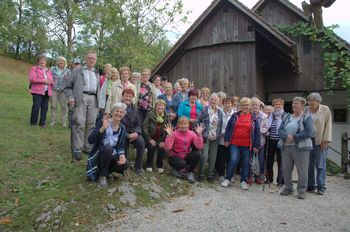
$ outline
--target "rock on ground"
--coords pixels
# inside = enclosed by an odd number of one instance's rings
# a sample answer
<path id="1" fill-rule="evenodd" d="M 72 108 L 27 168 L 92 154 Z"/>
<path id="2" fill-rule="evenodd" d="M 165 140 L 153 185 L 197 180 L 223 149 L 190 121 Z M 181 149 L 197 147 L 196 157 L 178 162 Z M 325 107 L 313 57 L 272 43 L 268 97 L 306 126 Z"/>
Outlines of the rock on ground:
<path id="1" fill-rule="evenodd" d="M 240 190 L 238 182 L 227 188 L 220 187 L 218 181 L 213 189 L 202 185 L 196 185 L 192 187 L 193 194 L 177 198 L 170 202 L 164 202 L 153 207 L 146 207 L 135 210 L 128 210 L 126 217 L 98 227 L 97 231 L 220 231 L 302 231 L 350 231 L 350 180 L 345 180 L 339 177 L 327 177 L 327 193 L 323 196 L 307 193 L 305 200 L 300 200 L 293 196 L 280 196 L 279 192 L 283 190 L 273 185 L 269 188 L 267 184 L 264 192 L 261 185 L 254 185 L 247 191 Z"/>

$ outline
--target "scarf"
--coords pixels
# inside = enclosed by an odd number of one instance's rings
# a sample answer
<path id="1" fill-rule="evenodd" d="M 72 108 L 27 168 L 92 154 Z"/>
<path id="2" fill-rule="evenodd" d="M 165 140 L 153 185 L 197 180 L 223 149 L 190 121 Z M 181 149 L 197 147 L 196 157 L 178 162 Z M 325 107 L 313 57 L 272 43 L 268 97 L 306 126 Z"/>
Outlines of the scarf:
<path id="1" fill-rule="evenodd" d="M 159 116 L 157 112 L 156 111 L 157 118 L 156 116 L 156 121 L 159 125 L 160 124 L 164 123 L 164 112 L 160 115 Z"/>

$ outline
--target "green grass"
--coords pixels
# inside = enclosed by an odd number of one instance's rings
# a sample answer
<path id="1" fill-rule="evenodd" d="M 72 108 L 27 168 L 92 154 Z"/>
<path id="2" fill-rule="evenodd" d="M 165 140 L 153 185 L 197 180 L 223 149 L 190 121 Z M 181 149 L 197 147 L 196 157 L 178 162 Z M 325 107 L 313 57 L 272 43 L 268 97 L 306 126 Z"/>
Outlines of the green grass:
<path id="1" fill-rule="evenodd" d="M 0 140 L 0 219 L 9 218 L 12 223 L 5 225 L 0 225 L 0 231 L 32 231 L 38 227 L 34 220 L 43 213 L 53 210 L 57 204 L 63 204 L 68 210 L 59 216 L 53 215 L 44 231 L 49 231 L 53 229 L 53 222 L 56 218 L 60 218 L 63 224 L 60 230 L 65 231 L 77 230 L 82 231 L 91 231 L 97 224 L 106 222 L 111 220 L 103 210 L 107 203 L 112 203 L 122 210 L 126 206 L 117 201 L 120 193 L 116 192 L 113 196 L 108 196 L 106 189 L 97 188 L 96 183 L 87 182 L 85 175 L 85 160 L 78 163 L 71 163 L 70 144 L 70 130 L 57 125 L 53 128 L 42 129 L 38 127 L 29 127 L 29 121 L 32 99 L 28 91 L 27 73 L 29 66 L 21 63 L 0 57 L 0 107 L 0 123 L 1 127 Z M 155 182 L 164 189 L 165 194 L 161 194 L 161 200 L 175 195 L 188 194 L 189 185 L 183 181 L 180 192 L 177 185 L 172 184 L 174 178 L 167 174 L 156 174 L 152 175 L 146 174 L 144 178 L 136 177 L 130 170 L 127 176 L 110 181 L 109 188 L 119 186 L 123 181 L 127 181 L 134 187 L 138 200 L 136 207 L 151 205 L 160 202 L 149 197 L 149 193 L 141 188 L 142 183 L 149 183 L 151 176 L 155 176 Z M 48 123 L 50 118 L 48 113 Z"/>

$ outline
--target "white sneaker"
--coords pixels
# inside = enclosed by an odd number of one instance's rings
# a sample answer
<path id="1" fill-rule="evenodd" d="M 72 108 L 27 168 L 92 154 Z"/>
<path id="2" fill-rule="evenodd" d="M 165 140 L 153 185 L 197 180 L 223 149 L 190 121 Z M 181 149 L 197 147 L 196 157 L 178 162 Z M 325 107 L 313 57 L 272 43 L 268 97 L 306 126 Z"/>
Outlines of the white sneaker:
<path id="1" fill-rule="evenodd" d="M 247 183 L 243 181 L 244 182 L 241 182 L 240 186 L 242 190 L 248 190 L 248 186 Z"/>
<path id="2" fill-rule="evenodd" d="M 151 168 L 146 168 L 146 171 L 149 172 L 153 172 L 153 169 Z"/>
<path id="3" fill-rule="evenodd" d="M 50 126 L 53 126 L 51 127 L 55 126 L 55 121 L 52 121 L 50 124 Z"/>
<path id="4" fill-rule="evenodd" d="M 221 184 L 222 187 L 228 187 L 230 183 L 230 182 L 228 179 L 224 179 L 224 180 Z"/>
<path id="5" fill-rule="evenodd" d="M 67 127 L 67 123 L 65 122 L 61 124 L 63 125 L 62 126 L 65 128 Z"/>
<path id="6" fill-rule="evenodd" d="M 163 172 L 164 174 L 164 169 L 162 168 L 158 168 L 158 173 L 162 174 Z"/>

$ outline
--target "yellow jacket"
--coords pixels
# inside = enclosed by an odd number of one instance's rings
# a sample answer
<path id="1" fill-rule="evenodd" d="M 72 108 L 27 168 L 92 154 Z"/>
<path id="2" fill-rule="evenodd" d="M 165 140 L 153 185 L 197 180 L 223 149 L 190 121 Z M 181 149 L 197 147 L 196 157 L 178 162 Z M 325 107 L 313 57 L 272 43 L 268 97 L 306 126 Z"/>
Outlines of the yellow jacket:
<path id="1" fill-rule="evenodd" d="M 315 137 L 315 141 L 316 145 L 320 145 L 322 141 L 326 141 L 331 142 L 332 140 L 332 118 L 330 110 L 328 106 L 320 104 L 318 110 L 314 116 L 313 123 L 313 128 Z M 311 114 L 308 107 L 306 107 L 305 112 L 309 114 Z"/>

